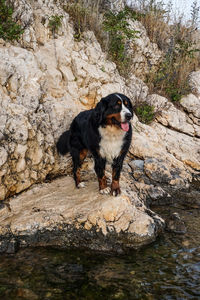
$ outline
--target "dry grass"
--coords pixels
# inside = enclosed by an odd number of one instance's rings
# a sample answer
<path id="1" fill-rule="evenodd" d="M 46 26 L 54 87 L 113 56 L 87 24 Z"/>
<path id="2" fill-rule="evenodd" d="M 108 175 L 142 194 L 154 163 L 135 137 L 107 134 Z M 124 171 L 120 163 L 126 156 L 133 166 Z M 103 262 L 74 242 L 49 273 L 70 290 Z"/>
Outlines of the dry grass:
<path id="1" fill-rule="evenodd" d="M 78 41 L 82 39 L 82 33 L 87 30 L 92 30 L 95 34 L 96 37 L 102 48 L 108 55 L 109 59 L 115 62 L 121 75 L 125 77 L 128 76 L 128 70 L 130 66 L 130 62 L 131 58 L 126 48 L 127 41 L 133 40 L 136 36 L 137 32 L 129 28 L 129 24 L 127 21 L 128 18 L 133 18 L 126 9 L 115 14 L 108 10 L 104 6 L 104 0 L 79 0 L 75 1 L 71 0 L 64 4 L 65 11 L 68 12 L 73 22 L 75 32 L 74 36 Z"/>
<path id="2" fill-rule="evenodd" d="M 196 24 L 192 19 L 189 26 L 184 25 L 182 18 L 180 17 L 175 20 L 173 24 L 170 20 L 170 7 L 167 8 L 162 2 L 158 2 L 155 0 L 149 1 L 147 5 L 145 0 L 140 0 L 140 9 L 134 8 L 138 15 L 138 18 L 146 29 L 149 37 L 152 42 L 156 43 L 163 52 L 163 58 L 161 63 L 157 72 L 155 72 L 150 69 L 147 77 L 146 82 L 150 89 L 150 92 L 156 92 L 167 97 L 173 101 L 179 101 L 182 95 L 187 94 L 190 90 L 188 83 L 188 77 L 191 72 L 194 71 L 200 67 L 200 58 L 198 46 L 196 44 L 193 35 L 195 28 L 191 24 Z"/>
<path id="3" fill-rule="evenodd" d="M 65 11 L 69 14 L 70 17 L 73 22 L 75 33 L 75 39 L 80 40 L 82 36 L 82 33 L 87 30 L 92 30 L 95 34 L 96 38 L 101 41 L 102 45 L 104 40 L 104 36 L 102 26 L 102 17 L 101 10 L 102 0 L 79 0 L 75 1 L 73 0 L 69 0 L 65 2 L 64 3 L 64 7 Z"/>
<path id="4" fill-rule="evenodd" d="M 173 101 L 179 101 L 182 95 L 190 91 L 188 84 L 188 75 L 193 71 L 200 67 L 200 59 L 199 50 L 194 41 L 193 36 L 194 28 L 192 25 L 189 27 L 184 26 L 181 18 L 177 19 L 174 24 L 170 23 L 170 6 L 166 7 L 163 3 L 156 0 L 146 1 L 148 0 L 140 0 L 140 5 L 132 8 L 133 15 L 143 24 L 147 31 L 149 37 L 152 42 L 156 43 L 163 52 L 163 59 L 157 72 L 150 69 L 147 77 L 146 82 L 150 89 L 150 92 L 156 92 L 167 97 Z M 115 61 L 122 75 L 129 76 L 127 69 L 131 62 L 130 57 L 123 56 L 123 45 L 117 49 L 117 54 L 122 52 L 123 59 L 117 61 L 116 57 L 120 55 L 112 55 L 108 45 L 113 45 L 111 39 L 111 34 L 105 31 L 104 23 L 105 11 L 103 8 L 104 0 L 69 0 L 64 2 L 64 7 L 73 21 L 75 32 L 75 39 L 81 40 L 83 31 L 92 30 L 101 45 L 102 49 L 108 53 L 109 58 Z M 194 14 L 196 19 L 198 16 Z M 191 20 L 191 24 L 195 25 Z"/>

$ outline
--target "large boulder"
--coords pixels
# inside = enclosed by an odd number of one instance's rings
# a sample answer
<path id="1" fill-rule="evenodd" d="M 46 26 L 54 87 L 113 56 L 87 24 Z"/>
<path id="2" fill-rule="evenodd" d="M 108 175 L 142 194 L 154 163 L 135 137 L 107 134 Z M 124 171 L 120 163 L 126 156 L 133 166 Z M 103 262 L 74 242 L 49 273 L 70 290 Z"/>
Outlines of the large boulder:
<path id="1" fill-rule="evenodd" d="M 111 251 L 121 253 L 131 248 L 135 249 L 155 240 L 156 236 L 163 230 L 164 222 L 158 215 L 147 209 L 137 197 L 136 193 L 123 185 L 124 190 L 124 194 L 118 197 L 110 196 L 104 196 L 99 194 L 97 181 L 87 182 L 87 188 L 84 190 L 75 188 L 72 177 L 63 177 L 52 182 L 36 186 L 11 200 L 8 206 L 4 205 L 0 210 L 0 252 L 9 252 L 14 251 L 19 247 L 49 245 L 59 246 L 64 248 L 69 247 L 87 248 L 100 251 Z"/>

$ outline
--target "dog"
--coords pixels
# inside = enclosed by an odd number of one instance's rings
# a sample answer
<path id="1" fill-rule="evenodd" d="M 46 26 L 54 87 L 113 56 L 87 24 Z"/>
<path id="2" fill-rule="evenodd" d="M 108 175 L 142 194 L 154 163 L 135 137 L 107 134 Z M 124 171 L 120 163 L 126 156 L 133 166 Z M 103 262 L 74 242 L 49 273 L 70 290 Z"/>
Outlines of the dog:
<path id="1" fill-rule="evenodd" d="M 116 196 L 120 194 L 121 192 L 119 184 L 120 175 L 124 159 L 130 146 L 132 137 L 132 128 L 130 122 L 133 116 L 133 108 L 130 99 L 122 93 L 113 93 L 101 99 L 94 109 L 87 110 L 79 113 L 73 120 L 71 124 L 70 129 L 66 131 L 60 136 L 56 145 L 58 151 L 62 156 L 69 152 L 71 153 L 73 164 L 73 174 L 76 187 L 80 188 L 85 186 L 84 182 L 81 182 L 80 175 L 81 166 L 89 151 L 92 155 L 94 160 L 94 167 L 99 183 L 99 190 L 101 194 L 110 194 Z M 105 174 L 106 163 L 110 163 L 112 166 L 112 177 L 111 190 L 107 185 L 107 180 Z"/>

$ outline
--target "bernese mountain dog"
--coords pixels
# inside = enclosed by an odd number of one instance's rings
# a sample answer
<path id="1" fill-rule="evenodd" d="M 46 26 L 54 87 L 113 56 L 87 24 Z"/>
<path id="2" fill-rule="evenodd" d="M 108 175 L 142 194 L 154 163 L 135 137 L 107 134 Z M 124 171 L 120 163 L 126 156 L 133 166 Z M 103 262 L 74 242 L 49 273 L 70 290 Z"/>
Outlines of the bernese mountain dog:
<path id="1" fill-rule="evenodd" d="M 95 165 L 94 167 L 99 183 L 99 189 L 101 194 L 108 194 L 111 192 L 112 195 L 116 196 L 121 193 L 119 183 L 120 175 L 124 159 L 131 143 L 132 133 L 132 128 L 130 122 L 133 116 L 133 108 L 130 99 L 123 94 L 117 93 L 113 93 L 101 99 L 94 109 L 87 110 L 79 113 L 73 120 L 69 130 L 65 131 L 60 137 L 56 145 L 59 153 L 63 155 L 69 152 L 71 153 L 73 164 L 73 173 L 76 186 L 78 188 L 85 186 L 84 182 L 81 182 L 80 175 L 80 169 L 83 162 L 87 155 L 88 151 L 93 155 Z M 110 163 L 112 166 L 112 177 L 111 190 L 107 185 L 107 180 L 105 174 L 105 169 L 106 163 Z"/>

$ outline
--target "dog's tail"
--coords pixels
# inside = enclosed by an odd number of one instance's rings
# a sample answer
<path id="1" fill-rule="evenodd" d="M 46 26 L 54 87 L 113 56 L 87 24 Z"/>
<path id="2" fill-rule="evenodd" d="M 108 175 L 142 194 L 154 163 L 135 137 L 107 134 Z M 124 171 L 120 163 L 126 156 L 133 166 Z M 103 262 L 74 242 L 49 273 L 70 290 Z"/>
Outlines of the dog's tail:
<path id="1" fill-rule="evenodd" d="M 69 152 L 69 135 L 70 131 L 68 130 L 69 131 L 65 131 L 59 138 L 57 143 L 56 144 L 57 151 L 61 154 L 64 155 Z"/>

